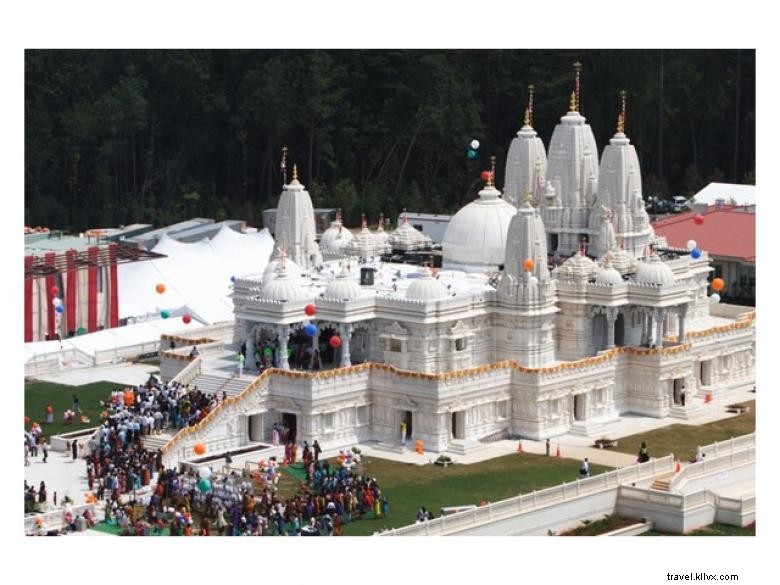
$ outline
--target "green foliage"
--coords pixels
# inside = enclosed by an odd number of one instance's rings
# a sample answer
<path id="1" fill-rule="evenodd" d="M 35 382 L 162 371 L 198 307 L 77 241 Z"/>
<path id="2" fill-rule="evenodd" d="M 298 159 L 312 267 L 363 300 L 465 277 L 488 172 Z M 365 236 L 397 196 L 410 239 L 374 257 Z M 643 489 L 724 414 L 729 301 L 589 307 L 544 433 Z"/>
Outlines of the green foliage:
<path id="1" fill-rule="evenodd" d="M 577 59 L 584 63 L 581 104 L 601 149 L 613 134 L 620 88 L 628 91 L 627 131 L 642 160 L 645 194 L 686 195 L 712 180 L 755 181 L 755 51 L 726 50 L 203 50 L 27 50 L 25 57 L 25 223 L 75 230 L 141 221 L 161 225 L 195 215 L 234 217 L 259 225 L 263 209 L 276 206 L 281 189 L 280 148 L 289 146 L 288 179 L 293 161 L 317 204 L 342 208 L 348 225 L 356 225 L 363 212 L 373 224 L 381 211 L 394 220 L 403 207 L 422 212 L 453 212 L 476 195 L 479 174 L 496 154 L 501 187 L 507 147 L 521 124 L 529 82 L 536 86 L 534 125 L 547 145 L 557 120 L 565 113 L 572 84 L 571 64 Z M 472 137 L 482 142 L 476 161 L 468 161 L 464 153 Z"/>

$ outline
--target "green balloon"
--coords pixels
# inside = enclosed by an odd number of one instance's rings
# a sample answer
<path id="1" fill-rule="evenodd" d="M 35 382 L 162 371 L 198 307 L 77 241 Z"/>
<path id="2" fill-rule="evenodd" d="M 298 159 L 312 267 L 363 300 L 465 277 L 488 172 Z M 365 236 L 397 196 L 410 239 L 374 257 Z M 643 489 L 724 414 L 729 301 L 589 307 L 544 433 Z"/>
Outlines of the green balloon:
<path id="1" fill-rule="evenodd" d="M 86 329 L 83 327 L 79 327 L 76 331 L 76 335 L 83 335 L 87 333 Z"/>
<path id="2" fill-rule="evenodd" d="M 199 488 L 201 492 L 207 492 L 211 490 L 211 484 L 210 480 L 204 478 L 200 478 L 198 482 L 198 488 Z"/>
<path id="3" fill-rule="evenodd" d="M 469 149 L 467 153 L 467 156 L 469 160 L 473 160 L 476 158 L 477 154 L 477 152 L 473 149 Z"/>
<path id="4" fill-rule="evenodd" d="M 166 309 L 161 312 L 161 317 L 164 319 L 166 319 L 170 317 L 170 311 Z"/>

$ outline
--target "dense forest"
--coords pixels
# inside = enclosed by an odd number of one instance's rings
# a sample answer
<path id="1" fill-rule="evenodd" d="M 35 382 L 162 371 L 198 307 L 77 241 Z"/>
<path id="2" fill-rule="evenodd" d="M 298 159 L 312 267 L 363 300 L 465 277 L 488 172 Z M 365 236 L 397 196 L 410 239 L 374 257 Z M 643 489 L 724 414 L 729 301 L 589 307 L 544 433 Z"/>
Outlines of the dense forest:
<path id="1" fill-rule="evenodd" d="M 421 212 L 452 212 L 474 197 L 491 154 L 497 155 L 498 183 L 501 188 L 507 147 L 521 125 L 530 83 L 535 86 L 534 126 L 547 146 L 557 120 L 566 112 L 573 83 L 572 63 L 583 63 L 580 111 L 588 118 L 601 150 L 615 131 L 620 89 L 627 92 L 626 132 L 637 147 L 642 166 L 645 195 L 689 195 L 711 181 L 755 182 L 755 50 L 638 50 L 27 50 L 25 57 L 25 223 L 75 231 L 142 221 L 160 225 L 195 216 L 242 219 L 259 226 L 263 209 L 276 206 L 282 183 L 279 158 L 285 145 L 316 206 L 341 207 L 352 226 L 364 211 L 373 222 L 381 211 L 393 218 L 402 207 Z M 481 143 L 476 160 L 467 160 L 468 144 L 476 137 Z"/>

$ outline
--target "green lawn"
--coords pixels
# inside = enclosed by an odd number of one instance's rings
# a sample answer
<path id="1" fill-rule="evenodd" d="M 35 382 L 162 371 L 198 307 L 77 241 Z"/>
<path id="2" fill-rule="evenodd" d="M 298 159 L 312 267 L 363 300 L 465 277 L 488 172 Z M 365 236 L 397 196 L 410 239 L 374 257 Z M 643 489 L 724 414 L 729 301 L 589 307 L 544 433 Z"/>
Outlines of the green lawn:
<path id="1" fill-rule="evenodd" d="M 645 441 L 651 457 L 661 457 L 673 453 L 683 461 L 687 461 L 695 457 L 697 447 L 751 433 L 755 431 L 755 401 L 743 403 L 750 406 L 750 412 L 707 424 L 696 426 L 677 424 L 639 434 L 619 438 L 619 445 L 615 450 L 622 452 L 634 454 L 638 453 L 641 441 Z"/>
<path id="2" fill-rule="evenodd" d="M 423 505 L 438 518 L 441 507 L 478 504 L 482 500 L 494 502 L 521 494 L 574 480 L 578 477 L 579 461 L 528 454 L 512 454 L 480 463 L 468 465 L 452 465 L 446 468 L 432 465 L 420 466 L 367 457 L 361 465 L 360 473 L 376 478 L 389 501 L 389 513 L 387 519 L 374 519 L 371 512 L 362 520 L 346 524 L 341 532 L 345 535 L 369 535 L 384 527 L 401 527 L 415 522 L 417 510 Z M 596 474 L 610 470 L 605 466 L 591 465 L 591 473 Z"/>
<path id="3" fill-rule="evenodd" d="M 25 384 L 24 415 L 30 417 L 31 421 L 25 428 L 29 429 L 32 422 L 37 422 L 41 425 L 45 434 L 49 437 L 60 433 L 94 427 L 101 423 L 100 414 L 103 410 L 98 401 L 110 399 L 110 393 L 112 389 L 125 387 L 120 383 L 102 381 L 80 386 L 71 386 L 45 382 L 31 382 Z M 85 424 L 79 422 L 79 415 L 75 416 L 77 421 L 69 425 L 63 424 L 63 414 L 66 410 L 72 409 L 74 393 L 79 397 L 82 413 L 89 417 L 91 423 Z M 54 423 L 49 425 L 43 424 L 45 406 L 50 403 L 54 409 Z"/>
<path id="4" fill-rule="evenodd" d="M 755 521 L 746 527 L 740 527 L 717 523 L 693 531 L 685 536 L 755 536 Z M 639 536 L 679 536 L 681 535 L 651 530 Z"/>

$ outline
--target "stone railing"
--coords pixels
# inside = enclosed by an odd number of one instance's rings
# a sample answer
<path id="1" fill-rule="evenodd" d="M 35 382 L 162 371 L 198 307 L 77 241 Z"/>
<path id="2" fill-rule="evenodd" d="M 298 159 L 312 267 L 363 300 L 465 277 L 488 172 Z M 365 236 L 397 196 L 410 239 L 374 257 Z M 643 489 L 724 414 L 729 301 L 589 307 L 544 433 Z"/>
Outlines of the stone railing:
<path id="1" fill-rule="evenodd" d="M 674 492 L 679 490 L 683 485 L 689 481 L 715 473 L 719 471 L 750 463 L 755 461 L 755 433 L 724 441 L 700 448 L 706 456 L 702 461 L 685 465 L 680 472 L 675 475 L 670 484 L 670 490 Z"/>
<path id="2" fill-rule="evenodd" d="M 378 534 L 380 536 L 403 536 L 446 535 L 516 516 L 545 507 L 552 506 L 604 491 L 616 489 L 626 482 L 642 481 L 673 470 L 674 466 L 672 455 L 663 458 L 629 466 L 582 480 L 578 480 L 542 490 L 522 495 L 462 512 L 440 517 L 427 522 L 414 524 Z"/>
<path id="3" fill-rule="evenodd" d="M 44 513 L 25 516 L 24 524 L 25 534 L 29 535 L 34 534 L 45 533 L 50 530 L 59 530 L 65 526 L 65 518 L 66 508 L 59 508 L 54 510 Z M 95 509 L 94 504 L 85 504 L 83 505 L 71 506 L 69 509 L 74 519 L 79 515 L 83 515 L 85 511 L 89 509 L 94 519 Z"/>
<path id="4" fill-rule="evenodd" d="M 31 358 L 25 362 L 25 376 L 32 376 L 51 373 L 59 371 L 62 365 L 66 367 L 72 364 L 74 361 L 83 366 L 88 367 L 96 365 L 94 356 L 75 348 L 71 348 L 37 355 Z"/>
<path id="5" fill-rule="evenodd" d="M 195 379 L 201 374 L 202 360 L 199 355 L 192 360 L 169 381 L 179 383 L 185 386 Z"/>

